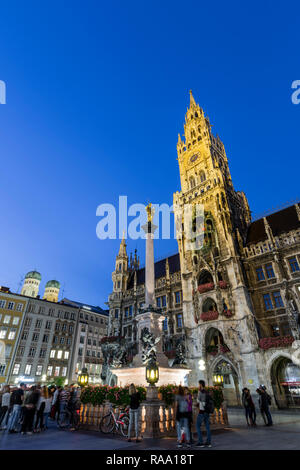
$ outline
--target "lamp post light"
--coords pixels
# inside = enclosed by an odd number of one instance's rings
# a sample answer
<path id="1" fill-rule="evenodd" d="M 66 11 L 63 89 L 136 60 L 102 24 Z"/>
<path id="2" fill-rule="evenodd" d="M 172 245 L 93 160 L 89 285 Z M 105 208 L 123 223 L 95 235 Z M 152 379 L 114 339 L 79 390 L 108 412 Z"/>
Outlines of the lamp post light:
<path id="1" fill-rule="evenodd" d="M 89 376 L 88 371 L 87 373 L 87 368 L 83 368 L 80 374 L 78 374 L 78 385 L 82 386 L 82 387 L 87 385 L 88 384 Z"/>
<path id="2" fill-rule="evenodd" d="M 148 383 L 152 386 L 155 386 L 155 383 L 157 383 L 159 379 L 159 369 L 158 365 L 156 361 L 149 361 L 147 365 L 146 366 L 146 379 Z"/>

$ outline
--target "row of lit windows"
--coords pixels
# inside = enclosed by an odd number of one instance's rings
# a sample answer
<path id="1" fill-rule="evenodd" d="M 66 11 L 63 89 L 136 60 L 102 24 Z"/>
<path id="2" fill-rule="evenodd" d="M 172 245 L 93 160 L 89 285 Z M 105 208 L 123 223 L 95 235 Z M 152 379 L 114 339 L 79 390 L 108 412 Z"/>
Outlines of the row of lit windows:
<path id="1" fill-rule="evenodd" d="M 275 292 L 263 294 L 263 298 L 265 306 L 265 310 L 271 310 L 274 308 L 279 308 L 284 307 L 283 301 L 279 290 Z"/>
<path id="2" fill-rule="evenodd" d="M 67 374 L 67 367 L 63 367 L 57 366 L 54 369 L 54 376 L 56 377 L 60 376 L 60 369 L 61 371 L 61 376 L 65 377 Z M 15 363 L 14 366 L 12 374 L 17 376 L 20 372 L 21 363 Z M 32 365 L 30 364 L 26 364 L 24 371 L 24 375 L 30 375 L 32 370 Z M 37 365 L 35 375 L 37 376 L 41 376 L 43 372 L 43 365 Z M 52 376 L 53 372 L 53 366 L 48 366 L 47 369 L 47 376 Z"/>
<path id="3" fill-rule="evenodd" d="M 6 301 L 4 300 L 0 300 L 0 308 L 6 308 L 6 309 L 10 310 L 14 310 L 15 302 L 6 302 Z M 17 305 L 16 303 L 16 311 L 22 311 L 23 309 L 23 305 L 22 303 L 18 303 Z M 6 305 L 6 303 L 7 303 L 7 307 L 5 307 Z"/>
<path id="4" fill-rule="evenodd" d="M 50 358 L 55 358 L 55 355 L 57 359 L 69 359 L 69 351 L 64 351 L 64 352 L 61 350 L 55 351 L 57 350 L 51 350 L 50 354 Z"/>
<path id="5" fill-rule="evenodd" d="M 3 324 L 10 324 L 12 318 L 12 324 L 14 325 L 18 325 L 20 320 L 20 317 L 15 316 L 11 317 L 11 315 L 4 315 L 3 322 Z M 2 319 L 2 314 L 0 314 L 0 322 Z"/>
<path id="6" fill-rule="evenodd" d="M 17 329 L 15 328 L 11 328 L 10 330 L 6 327 L 0 327 L 0 339 L 14 340 L 15 338 Z"/>

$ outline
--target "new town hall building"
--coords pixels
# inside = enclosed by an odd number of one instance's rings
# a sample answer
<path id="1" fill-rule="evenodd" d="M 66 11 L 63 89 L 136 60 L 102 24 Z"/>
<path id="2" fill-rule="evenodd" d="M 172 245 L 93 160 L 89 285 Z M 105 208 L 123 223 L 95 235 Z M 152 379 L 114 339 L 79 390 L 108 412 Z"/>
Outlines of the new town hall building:
<path id="1" fill-rule="evenodd" d="M 279 407 L 300 407 L 300 352 L 299 329 L 300 289 L 300 206 L 296 204 L 253 222 L 245 193 L 234 190 L 224 146 L 220 138 L 213 136 L 209 120 L 190 93 L 190 105 L 185 118 L 183 139 L 179 134 L 177 148 L 181 186 L 181 191 L 174 193 L 174 204 L 182 208 L 187 204 L 204 204 L 204 243 L 200 250 L 191 251 L 184 236 L 178 242 L 178 253 L 155 264 L 156 300 L 165 315 L 162 340 L 165 352 L 169 359 L 169 365 L 176 364 L 178 348 L 184 349 L 187 366 L 193 370 L 187 378 L 190 385 L 196 385 L 199 378 L 204 378 L 209 384 L 222 383 L 228 404 L 240 403 L 241 389 L 246 386 L 254 393 L 259 384 L 265 385 Z M 135 320 L 139 308 L 144 302 L 145 270 L 140 268 L 136 255 L 128 259 L 125 240 L 122 240 L 113 275 L 113 291 L 109 297 L 109 335 L 126 337 L 129 363 L 136 351 L 137 343 Z"/>

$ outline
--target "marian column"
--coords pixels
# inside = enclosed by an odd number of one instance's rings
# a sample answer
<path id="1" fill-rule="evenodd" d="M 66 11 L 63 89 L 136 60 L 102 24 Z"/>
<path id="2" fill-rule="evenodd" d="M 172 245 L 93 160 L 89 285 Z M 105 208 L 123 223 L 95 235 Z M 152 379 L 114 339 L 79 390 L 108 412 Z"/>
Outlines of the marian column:
<path id="1" fill-rule="evenodd" d="M 180 365 L 173 367 L 169 367 L 169 362 L 167 357 L 163 351 L 163 338 L 162 323 L 165 318 L 162 308 L 156 308 L 155 287 L 154 252 L 153 243 L 154 233 L 157 228 L 152 222 L 154 211 L 149 204 L 146 208 L 148 219 L 146 224 L 142 227 L 146 234 L 145 293 L 145 304 L 139 309 L 135 318 L 137 334 L 138 352 L 134 357 L 131 365 L 126 367 L 112 368 L 112 372 L 118 377 L 118 384 L 123 385 L 133 383 L 140 385 L 147 385 L 145 374 L 145 367 L 150 361 L 155 360 L 159 367 L 159 378 L 158 385 L 165 384 L 184 384 L 190 371 L 186 366 Z M 161 405 L 157 398 L 157 387 L 148 387 L 146 409 L 146 431 L 145 436 L 152 437 L 158 433 L 159 425 L 159 408 Z"/>
<path id="2" fill-rule="evenodd" d="M 154 307 L 156 302 L 155 301 L 155 282 L 154 259 L 154 248 L 153 243 L 154 233 L 157 228 L 152 222 L 154 211 L 151 207 L 151 202 L 146 208 L 148 219 L 146 224 L 141 228 L 145 231 L 146 237 L 146 252 L 145 275 L 145 307 L 151 306 Z"/>

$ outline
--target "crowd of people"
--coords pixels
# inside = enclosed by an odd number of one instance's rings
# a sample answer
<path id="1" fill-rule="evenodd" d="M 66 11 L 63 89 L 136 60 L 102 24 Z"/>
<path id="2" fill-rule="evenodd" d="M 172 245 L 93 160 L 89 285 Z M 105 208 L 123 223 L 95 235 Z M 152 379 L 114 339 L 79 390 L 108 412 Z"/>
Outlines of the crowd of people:
<path id="1" fill-rule="evenodd" d="M 79 391 L 76 383 L 69 386 L 49 386 L 33 385 L 29 387 L 22 382 L 18 387 L 5 386 L 0 393 L 0 429 L 9 433 L 15 433 L 30 434 L 45 431 L 48 427 L 48 419 L 56 420 L 59 427 L 64 427 L 68 417 L 70 429 L 75 430 L 73 415 L 80 409 Z M 193 440 L 192 426 L 193 420 L 193 401 L 192 396 L 188 388 L 179 386 L 177 396 L 175 397 L 176 409 L 177 444 L 180 449 L 185 443 L 188 447 L 194 444 L 198 447 L 211 447 L 210 414 L 214 412 L 214 404 L 211 396 L 205 387 L 205 382 L 200 379 L 198 389 L 197 402 L 198 412 L 196 426 L 198 439 L 196 445 Z M 134 384 L 131 384 L 129 391 L 130 403 L 128 407 L 129 415 L 128 441 L 131 442 L 131 434 L 134 426 L 136 442 L 141 442 L 140 433 L 140 413 L 141 397 Z M 266 426 L 273 426 L 270 410 L 271 398 L 263 384 L 257 390 L 259 407 L 263 419 Z M 245 411 L 247 426 L 256 426 L 256 408 L 249 389 L 245 387 L 242 391 L 242 401 Z M 201 428 L 204 423 L 206 430 L 206 440 L 204 443 Z"/>
<path id="2" fill-rule="evenodd" d="M 29 387 L 25 383 L 20 383 L 19 387 L 5 386 L 0 394 L 0 401 L 1 405 L 0 412 L 0 429 L 10 434 L 15 433 L 29 434 L 45 431 L 48 427 L 49 418 L 58 423 L 59 427 L 64 427 L 69 416 L 69 420 L 70 430 L 74 429 L 72 417 L 79 405 L 79 395 L 76 383 L 62 387 L 53 385 L 49 386 L 33 385 Z"/>
<path id="3" fill-rule="evenodd" d="M 205 387 L 205 382 L 200 379 L 197 398 L 198 415 L 197 416 L 196 427 L 198 439 L 194 444 L 192 431 L 193 415 L 193 401 L 192 396 L 188 388 L 179 386 L 178 390 L 178 394 L 175 398 L 176 404 L 176 415 L 177 445 L 180 449 L 185 443 L 188 448 L 193 444 L 197 447 L 211 447 L 210 414 L 214 412 L 214 403 L 211 396 Z M 134 425 L 136 438 L 136 442 L 140 442 L 139 432 L 140 422 L 140 406 L 141 400 L 140 395 L 136 390 L 134 384 L 131 384 L 129 392 L 130 395 L 128 441 L 131 442 L 131 432 Z M 264 422 L 266 426 L 273 426 L 272 416 L 270 412 L 271 398 L 268 393 L 265 386 L 261 385 L 256 391 L 258 394 L 258 401 L 261 414 Z M 248 426 L 256 426 L 256 412 L 255 405 L 248 387 L 242 390 L 242 403 L 245 409 L 246 420 Z M 201 428 L 204 423 L 206 430 L 206 440 L 204 443 Z"/>

